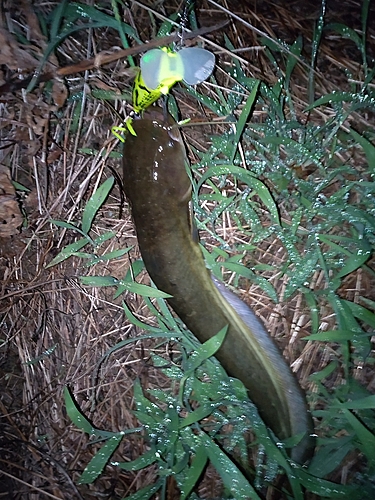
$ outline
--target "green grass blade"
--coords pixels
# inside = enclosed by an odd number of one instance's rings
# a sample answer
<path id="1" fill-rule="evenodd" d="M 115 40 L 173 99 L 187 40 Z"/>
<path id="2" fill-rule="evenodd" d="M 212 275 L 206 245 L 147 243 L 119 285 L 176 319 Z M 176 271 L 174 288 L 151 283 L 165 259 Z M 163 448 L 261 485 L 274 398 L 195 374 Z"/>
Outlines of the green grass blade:
<path id="1" fill-rule="evenodd" d="M 138 412 L 142 412 L 146 413 L 151 416 L 157 422 L 162 421 L 164 417 L 164 412 L 154 403 L 144 396 L 143 392 L 142 387 L 139 380 L 137 379 L 134 384 L 133 388 L 135 404 Z"/>
<path id="2" fill-rule="evenodd" d="M 340 408 L 344 408 L 349 410 L 352 409 L 375 409 L 375 395 L 370 395 L 365 397 L 351 401 L 348 401 L 343 403 L 337 404 L 333 404 L 332 407 L 336 406 Z"/>
<path id="3" fill-rule="evenodd" d="M 122 304 L 125 314 L 127 318 L 132 324 L 141 328 L 142 329 L 144 329 L 154 335 L 156 334 L 160 334 L 160 329 L 147 324 L 142 322 L 136 318 L 125 302 L 122 303 Z M 168 335 L 163 335 L 166 336 Z M 148 338 L 150 337 L 145 337 Z"/>
<path id="4" fill-rule="evenodd" d="M 201 434 L 200 437 L 206 453 L 211 463 L 220 475 L 224 485 L 232 494 L 236 500 L 260 500 L 260 498 L 253 487 L 229 457 L 221 450 L 219 446 L 215 443 L 205 434 Z"/>
<path id="5" fill-rule="evenodd" d="M 200 94 L 195 88 L 186 86 L 184 89 L 184 92 L 194 97 L 209 109 L 210 109 L 218 116 L 225 116 L 228 110 L 222 105 L 218 103 L 213 99 L 206 95 Z"/>
<path id="6" fill-rule="evenodd" d="M 214 355 L 221 346 L 224 341 L 227 330 L 226 326 L 215 335 L 201 345 L 196 351 L 192 353 L 185 367 L 186 373 L 190 374 L 195 370 L 205 361 L 209 358 Z"/>
<path id="7" fill-rule="evenodd" d="M 118 464 L 121 469 L 127 471 L 137 471 L 145 468 L 153 464 L 156 460 L 156 451 L 154 446 L 152 446 L 151 449 L 146 452 L 138 458 L 130 462 L 122 462 Z"/>
<path id="8" fill-rule="evenodd" d="M 92 240 L 95 247 L 99 247 L 101 245 L 105 242 L 111 239 L 116 236 L 116 233 L 112 231 L 108 231 L 100 235 Z M 130 247 L 126 250 L 128 251 L 133 247 Z"/>
<path id="9" fill-rule="evenodd" d="M 255 104 L 256 97 L 258 92 L 260 82 L 257 82 L 249 95 L 243 108 L 240 116 L 236 125 L 235 134 L 233 138 L 233 152 L 230 158 L 230 162 L 233 163 L 236 153 L 239 141 L 244 131 L 250 114 Z"/>
<path id="10" fill-rule="evenodd" d="M 320 240 L 327 244 L 339 254 L 347 256 L 348 258 L 344 263 L 344 264 L 337 274 L 335 274 L 335 278 L 341 278 L 354 271 L 361 267 L 370 257 L 372 252 L 372 247 L 367 240 L 363 239 L 359 240 L 359 239 L 355 242 L 356 246 L 356 253 L 353 253 L 343 246 L 339 245 L 333 241 L 334 237 L 320 234 L 318 236 Z M 338 237 L 337 239 L 341 239 L 341 241 L 345 242 L 345 239 L 349 243 L 353 243 L 353 239 L 347 239 Z"/>
<path id="11" fill-rule="evenodd" d="M 207 463 L 208 457 L 204 446 L 202 445 L 195 450 L 195 454 L 192 459 L 191 464 L 186 473 L 184 480 L 180 486 L 181 496 L 181 500 L 186 500 L 190 494 L 197 483 L 205 468 Z"/>
<path id="12" fill-rule="evenodd" d="M 96 453 L 84 470 L 78 481 L 78 484 L 92 484 L 99 476 L 103 471 L 106 465 L 113 454 L 119 445 L 122 439 L 123 439 L 123 435 L 120 434 L 116 436 L 113 436 L 109 439 L 106 442 Z"/>
<path id="13" fill-rule="evenodd" d="M 115 0 L 111 0 L 112 7 L 114 14 L 115 19 L 117 23 L 117 29 L 121 39 L 123 47 L 125 48 L 129 48 L 129 45 L 130 46 L 128 42 L 126 30 L 125 31 L 124 26 L 128 26 L 129 25 L 124 25 L 124 23 L 122 23 L 121 16 L 118 7 L 118 3 L 122 3 L 121 1 Z M 128 56 L 129 65 L 134 68 L 136 65 L 132 56 Z"/>
<path id="14" fill-rule="evenodd" d="M 81 284 L 87 286 L 95 287 L 99 287 L 116 286 L 118 283 L 118 279 L 111 276 L 81 276 L 80 279 Z"/>
<path id="15" fill-rule="evenodd" d="M 133 247 L 128 248 L 115 250 L 111 252 L 109 252 L 103 255 L 92 255 L 90 260 L 85 263 L 85 267 L 87 267 L 95 265 L 99 263 L 106 262 L 117 259 L 128 253 L 131 249 Z"/>
<path id="16" fill-rule="evenodd" d="M 113 186 L 114 182 L 114 177 L 110 177 L 106 179 L 102 185 L 98 187 L 98 188 L 88 201 L 84 209 L 82 216 L 82 223 L 81 228 L 84 234 L 88 234 L 91 228 L 94 219 L 98 211 L 101 207 L 107 198 Z"/>
<path id="17" fill-rule="evenodd" d="M 272 299 L 274 303 L 278 303 L 278 296 L 276 291 L 272 284 L 265 278 L 263 278 L 260 276 L 256 275 L 253 271 L 242 264 L 228 261 L 224 261 L 221 265 L 225 268 L 235 273 L 239 276 L 243 276 L 251 282 L 256 284 Z"/>
<path id="18" fill-rule="evenodd" d="M 320 324 L 318 306 L 317 299 L 312 291 L 303 287 L 301 287 L 310 313 L 311 321 L 311 330 L 312 334 L 318 333 L 319 325 Z"/>
<path id="19" fill-rule="evenodd" d="M 193 424 L 198 422 L 212 414 L 212 413 L 217 407 L 219 403 L 206 403 L 208 404 L 203 404 L 198 408 L 190 412 L 180 423 L 180 427 L 181 429 L 185 427 L 191 426 Z M 205 386 L 208 384 L 202 384 Z"/>
<path id="20" fill-rule="evenodd" d="M 164 480 L 160 480 L 158 481 L 152 485 L 147 486 L 143 488 L 137 492 L 128 496 L 127 496 L 121 500 L 147 500 L 152 499 L 150 498 L 154 496 L 154 494 L 158 492 L 164 483 Z"/>
<path id="21" fill-rule="evenodd" d="M 304 340 L 316 341 L 325 342 L 342 342 L 353 341 L 359 337 L 357 333 L 350 330 L 345 330 L 339 329 L 337 330 L 329 330 L 317 333 L 304 337 Z M 370 332 L 368 335 L 364 334 L 365 337 L 371 336 Z"/>
<path id="22" fill-rule="evenodd" d="M 66 409 L 68 416 L 75 426 L 87 433 L 92 434 L 95 430 L 95 429 L 82 413 L 76 404 L 74 399 L 69 388 L 65 386 L 64 389 L 64 397 Z"/>
<path id="23" fill-rule="evenodd" d="M 251 187 L 268 209 L 272 218 L 275 223 L 280 224 L 278 209 L 272 196 L 267 187 L 258 179 L 248 171 L 235 165 L 217 165 L 209 168 L 205 173 L 200 180 L 198 185 L 199 189 L 205 181 L 211 177 L 214 177 L 222 175 L 232 175 L 246 184 Z"/>
<path id="24" fill-rule="evenodd" d="M 51 219 L 50 218 L 50 222 L 54 224 L 59 227 L 80 232 L 83 234 L 79 229 L 78 227 L 71 223 L 68 223 L 68 222 Z"/>
<path id="25" fill-rule="evenodd" d="M 355 432 L 356 436 L 360 443 L 360 450 L 364 453 L 366 457 L 369 462 L 370 467 L 374 470 L 375 464 L 375 435 L 366 428 L 362 423 L 352 412 L 345 408 L 341 408 L 341 410 L 351 426 Z"/>
<path id="26" fill-rule="evenodd" d="M 350 133 L 353 137 L 360 145 L 363 149 L 367 159 L 369 168 L 373 173 L 375 169 L 375 146 L 368 140 L 362 135 L 357 132 L 353 129 L 352 130 L 351 128 Z"/>
<path id="27" fill-rule="evenodd" d="M 68 0 L 64 0 L 60 2 L 59 3 L 55 9 L 54 8 L 53 14 L 51 17 L 52 21 L 49 32 L 50 39 L 56 39 L 60 31 L 60 26 L 64 18 L 68 3 L 69 3 Z"/>
<path id="28" fill-rule="evenodd" d="M 370 4 L 370 0 L 363 0 L 362 3 L 362 41 L 360 49 L 361 49 L 363 63 L 365 70 L 367 70 L 368 67 L 367 62 L 367 49 L 366 51 L 367 43 L 366 45 L 367 39 L 367 34 L 368 30 L 367 29 L 369 10 Z M 366 75 L 366 71 L 365 72 Z"/>
<path id="29" fill-rule="evenodd" d="M 336 469 L 345 458 L 353 449 L 352 436 L 345 436 L 344 438 L 332 440 L 326 444 L 325 443 L 328 439 L 322 441 L 321 445 L 313 457 L 311 462 L 308 467 L 308 473 L 315 477 L 322 478 L 329 475 L 334 469 Z"/>
<path id="30" fill-rule="evenodd" d="M 346 306 L 346 307 L 350 309 L 354 317 L 355 317 L 366 324 L 375 329 L 375 314 L 359 304 L 349 301 L 343 300 L 343 301 Z"/>
<path id="31" fill-rule="evenodd" d="M 310 104 L 314 101 L 315 83 L 315 71 L 318 54 L 318 49 L 319 49 L 323 31 L 325 19 L 326 7 L 326 0 L 322 0 L 320 7 L 320 12 L 318 20 L 314 27 L 312 49 L 311 64 L 310 62 L 311 69 L 309 73 L 309 77 L 308 92 L 309 99 L 308 100 Z"/>
<path id="32" fill-rule="evenodd" d="M 132 293 L 138 294 L 144 297 L 165 298 L 171 297 L 170 295 L 157 289 L 147 285 L 141 284 L 135 282 L 129 283 L 125 283 L 120 280 L 120 285 L 126 290 Z"/>
<path id="33" fill-rule="evenodd" d="M 356 45 L 358 49 L 362 52 L 362 46 L 363 42 L 361 38 L 354 29 L 351 28 L 344 24 L 340 23 L 331 23 L 326 25 L 326 30 L 330 30 L 334 31 L 338 33 L 344 37 L 350 40 Z"/>
<path id="34" fill-rule="evenodd" d="M 345 500 L 343 499 L 358 500 L 365 498 L 361 496 L 362 492 L 354 485 L 342 485 L 309 475 L 302 467 L 295 470 L 296 477 L 300 478 L 302 484 L 310 491 L 322 498 Z"/>
<path id="35" fill-rule="evenodd" d="M 85 237 L 73 243 L 68 245 L 62 249 L 62 251 L 45 267 L 48 268 L 54 266 L 62 262 L 67 259 L 73 255 L 79 250 L 89 243 L 89 240 Z"/>

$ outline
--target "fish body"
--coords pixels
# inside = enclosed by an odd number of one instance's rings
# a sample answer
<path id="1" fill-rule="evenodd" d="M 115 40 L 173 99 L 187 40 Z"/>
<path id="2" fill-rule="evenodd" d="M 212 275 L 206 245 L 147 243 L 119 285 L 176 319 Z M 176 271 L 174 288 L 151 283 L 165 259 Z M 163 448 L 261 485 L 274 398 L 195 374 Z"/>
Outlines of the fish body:
<path id="1" fill-rule="evenodd" d="M 149 108 L 141 119 L 133 121 L 136 136 L 128 135 L 125 142 L 123 156 L 124 188 L 131 207 L 141 254 L 147 271 L 157 288 L 173 296 L 166 300 L 188 328 L 203 343 L 227 326 L 227 334 L 216 356 L 229 375 L 241 380 L 264 421 L 280 440 L 296 435 L 304 435 L 302 439 L 290 452 L 291 458 L 301 464 L 309 458 L 313 449 L 312 420 L 307 408 L 304 394 L 281 353 L 261 322 L 250 308 L 207 270 L 199 244 L 192 237 L 189 206 L 192 188 L 185 166 L 185 151 L 182 139 L 174 120 L 169 116 L 167 124 L 160 108 Z"/>

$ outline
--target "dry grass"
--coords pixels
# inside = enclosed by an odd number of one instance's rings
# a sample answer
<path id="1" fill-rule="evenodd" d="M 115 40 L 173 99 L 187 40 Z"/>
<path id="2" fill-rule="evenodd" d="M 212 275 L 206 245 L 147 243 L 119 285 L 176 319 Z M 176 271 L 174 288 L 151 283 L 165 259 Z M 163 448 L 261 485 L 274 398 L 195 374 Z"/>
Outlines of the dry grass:
<path id="1" fill-rule="evenodd" d="M 0 465 L 3 475 L 0 498 L 24 499 L 65 498 L 121 498 L 154 480 L 154 471 L 124 472 L 109 466 L 94 486 L 75 486 L 75 482 L 95 451 L 88 438 L 71 424 L 66 414 L 62 392 L 64 385 L 69 384 L 81 408 L 97 428 L 115 431 L 137 426 L 133 410 L 132 383 L 138 376 L 144 387 L 163 387 L 167 380 L 148 363 L 156 342 L 135 342 L 99 363 L 103 355 L 118 341 L 139 335 L 139 331 L 126 320 L 120 300 L 112 300 L 113 290 L 98 288 L 82 289 L 77 278 L 81 275 L 108 275 L 124 277 L 131 261 L 140 257 L 136 248 L 119 260 L 86 268 L 80 259 L 72 258 L 52 268 L 45 267 L 64 245 L 74 241 L 75 235 L 51 224 L 50 219 L 79 221 L 85 203 L 96 188 L 120 162 L 110 154 L 119 146 L 109 130 L 118 119 L 102 101 L 93 97 L 94 90 L 109 90 L 119 93 L 131 85 L 131 73 L 123 60 L 54 81 L 50 100 L 46 101 L 45 83 L 41 83 L 28 93 L 18 84 L 32 73 L 45 50 L 46 42 L 38 26 L 35 11 L 48 12 L 52 5 L 41 1 L 15 3 L 9 0 L 3 3 L 0 28 L 3 46 L 0 58 L 4 83 L 13 78 L 14 84 L 1 95 L 1 162 L 8 167 L 12 178 L 29 189 L 20 202 L 26 223 L 21 231 L 0 239 L 1 334 Z M 310 318 L 301 294 L 276 306 L 254 285 L 241 281 L 242 298 L 253 306 L 280 345 L 304 388 L 313 389 L 307 378 L 329 361 L 333 346 L 301 341 L 311 330 Z M 319 9 L 315 2 L 221 2 L 244 21 L 273 38 L 291 42 L 298 36 L 303 36 L 306 54 L 311 51 L 312 27 Z M 327 36 L 320 48 L 316 84 L 321 96 L 346 86 L 341 67 L 350 67 L 355 79 L 362 80 L 355 50 L 350 43 Z M 47 70 L 79 62 L 103 51 L 113 51 L 122 44 L 112 29 L 81 31 L 66 39 L 49 59 Z M 275 82 L 275 75 L 253 28 L 243 22 L 233 19 L 226 30 L 250 76 L 269 82 Z M 123 206 L 118 185 L 96 219 L 93 234 L 113 230 L 117 237 L 109 241 L 106 251 L 137 244 L 127 205 Z M 360 1 L 332 2 L 327 16 L 359 29 Z M 277 239 L 258 244 L 251 263 L 282 264 L 286 258 L 282 245 Z M 135 2 L 129 10 L 125 9 L 126 22 L 136 27 L 142 41 L 148 41 L 154 36 L 147 11 Z M 359 272 L 347 278 L 342 294 L 349 299 L 359 294 L 373 298 L 372 283 Z M 175 91 L 184 115 L 200 121 L 214 122 L 216 117 L 192 99 Z M 292 83 L 295 105 L 300 111 L 307 106 L 308 68 L 300 65 Z M 142 439 L 131 437 L 120 445 L 114 459 L 133 460 L 147 448 Z M 207 126 L 203 134 L 190 126 L 185 133 L 188 147 L 207 149 L 210 134 L 222 126 L 218 124 Z M 225 14 L 209 1 L 202 1 L 197 13 L 201 27 L 225 20 Z M 243 236 L 228 216 L 224 216 L 218 234 L 229 244 L 242 242 Z M 221 488 L 214 471 L 209 471 L 199 491 L 203 498 L 220 498 Z M 142 301 L 131 293 L 123 297 L 138 317 L 147 322 L 152 322 Z M 360 467 L 360 457 L 352 456 L 333 479 L 343 482 Z M 223 69 L 231 58 L 217 48 L 223 45 L 222 32 L 207 35 L 207 47 L 212 41 Z M 358 366 L 358 380 L 374 392 L 374 380 L 368 367 Z M 286 283 L 284 277 L 266 275 L 282 298 Z M 172 0 L 159 5 L 159 12 L 167 16 L 176 11 L 178 4 Z M 328 306 L 320 329 L 330 329 L 335 321 Z M 12 34 L 15 24 L 30 41 L 29 47 L 21 43 Z M 366 126 L 374 118 L 370 116 L 353 115 L 352 119 Z M 330 117 L 315 110 L 313 120 L 323 123 Z M 374 52 L 375 29 L 370 28 L 369 51 Z M 227 87 L 228 75 L 218 72 L 220 86 Z M 310 287 L 318 288 L 322 275 L 318 270 Z M 155 348 L 168 357 L 173 345 Z M 179 497 L 172 483 L 168 499 Z M 333 385 L 342 383 L 339 371 L 331 381 Z M 119 101 L 114 103 L 121 115 L 126 105 Z M 262 122 L 262 113 L 259 109 L 254 116 Z M 215 90 L 205 84 L 207 96 Z M 100 3 L 111 11 L 110 1 Z M 213 208 L 208 202 L 203 208 L 209 212 Z M 95 151 L 92 155 L 82 152 L 85 148 Z M 202 237 L 209 245 L 210 237 L 203 233 Z M 282 215 L 288 221 L 287 209 Z"/>

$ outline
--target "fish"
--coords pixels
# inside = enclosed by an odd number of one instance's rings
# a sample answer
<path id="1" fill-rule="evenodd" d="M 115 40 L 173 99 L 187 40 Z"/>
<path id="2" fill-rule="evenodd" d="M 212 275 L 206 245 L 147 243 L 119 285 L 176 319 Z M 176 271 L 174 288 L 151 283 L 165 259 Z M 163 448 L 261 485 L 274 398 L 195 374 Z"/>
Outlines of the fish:
<path id="1" fill-rule="evenodd" d="M 261 321 L 251 309 L 223 283 L 211 275 L 206 266 L 199 243 L 193 235 L 190 210 L 192 187 L 186 167 L 186 153 L 182 137 L 175 121 L 160 108 L 151 106 L 133 124 L 137 135 L 127 135 L 123 150 L 123 181 L 125 194 L 130 204 L 139 247 L 146 270 L 158 289 L 170 295 L 167 302 L 191 332 L 203 343 L 227 326 L 227 331 L 223 342 L 215 355 L 228 374 L 242 381 L 265 424 L 271 429 L 278 439 L 284 440 L 294 436 L 301 436 L 300 441 L 289 450 L 290 458 L 301 465 L 310 459 L 314 449 L 313 424 L 304 393 L 279 349 Z"/>

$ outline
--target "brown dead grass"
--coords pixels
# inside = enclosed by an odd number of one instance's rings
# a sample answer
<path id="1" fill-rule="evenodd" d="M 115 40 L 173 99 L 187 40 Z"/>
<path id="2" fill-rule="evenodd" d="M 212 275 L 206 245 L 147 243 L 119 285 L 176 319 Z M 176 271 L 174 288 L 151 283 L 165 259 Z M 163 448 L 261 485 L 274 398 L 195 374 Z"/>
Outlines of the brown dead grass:
<path id="1" fill-rule="evenodd" d="M 46 46 L 35 16 L 35 9 L 47 13 L 52 6 L 44 2 L 13 2 L 9 0 L 3 3 L 0 30 L 2 45 L 1 57 L 3 83 L 13 81 L 7 92 L 1 95 L 1 162 L 8 168 L 12 178 L 31 190 L 19 201 L 27 222 L 22 230 L 1 238 L 0 273 L 2 322 L 0 422 L 0 468 L 3 473 L 0 498 L 29 499 L 60 498 L 121 498 L 154 481 L 153 469 L 129 474 L 108 466 L 95 485 L 78 487 L 74 484 L 96 450 L 87 437 L 73 426 L 65 414 L 62 387 L 69 384 L 81 408 L 98 428 L 115 431 L 137 426 L 133 413 L 132 383 L 139 376 L 144 387 L 162 387 L 167 382 L 149 363 L 149 351 L 156 348 L 153 342 L 136 342 L 110 356 L 99 366 L 103 354 L 120 340 L 137 336 L 140 332 L 126 321 L 120 302 L 112 299 L 113 290 L 81 288 L 77 276 L 109 274 L 123 278 L 131 261 L 139 257 L 137 249 L 117 261 L 85 268 L 79 259 L 70 259 L 53 268 L 44 268 L 63 247 L 74 240 L 75 235 L 57 228 L 49 222 L 50 218 L 79 222 L 84 204 L 97 187 L 120 163 L 109 156 L 118 146 L 109 129 L 118 119 L 102 102 L 91 97 L 93 89 L 124 90 L 131 86 L 131 76 L 123 60 L 69 76 L 64 80 L 54 80 L 50 100 L 46 101 L 45 82 L 26 94 L 19 83 L 33 72 Z M 310 332 L 309 314 L 300 295 L 274 306 L 257 287 L 241 282 L 243 298 L 255 308 L 279 343 L 303 386 L 308 388 L 308 375 L 328 363 L 331 347 L 298 340 Z M 313 21 L 319 12 L 316 3 L 297 0 L 293 2 L 229 2 L 226 6 L 244 21 L 272 37 L 290 42 L 303 35 L 306 53 L 310 51 Z M 316 81 L 320 96 L 339 88 L 346 91 L 342 68 L 350 66 L 355 78 L 361 80 L 357 53 L 350 43 L 327 36 L 320 51 Z M 81 32 L 65 41 L 48 63 L 47 71 L 88 59 L 103 51 L 114 51 L 122 44 L 111 29 L 92 32 Z M 273 82 L 275 77 L 254 30 L 247 24 L 233 19 L 225 32 L 237 48 L 250 76 Z M 127 205 L 122 213 L 120 190 L 116 187 L 95 222 L 94 234 L 112 230 L 118 235 L 108 243 L 107 251 L 137 244 Z M 360 29 L 360 2 L 331 3 L 328 17 Z M 142 40 L 147 41 L 153 36 L 147 11 L 134 2 L 130 11 L 125 11 L 125 21 L 136 27 Z M 250 258 L 263 263 L 281 263 L 286 259 L 279 241 L 263 243 Z M 148 445 L 140 438 L 131 437 L 123 441 L 114 459 L 131 460 L 143 453 Z M 300 65 L 292 85 L 297 110 L 307 105 L 307 68 Z M 185 117 L 213 122 L 216 117 L 176 90 Z M 200 26 L 210 25 L 225 19 L 224 13 L 210 2 L 202 1 L 198 13 Z M 371 285 L 359 272 L 347 279 L 346 295 L 351 298 L 360 290 L 362 295 L 371 296 Z M 205 498 L 220 498 L 221 490 L 215 472 L 209 471 L 199 493 Z M 185 133 L 187 143 L 204 150 L 214 126 L 208 126 L 203 134 L 189 127 Z M 221 236 L 229 243 L 244 238 L 228 217 L 223 218 Z M 124 299 L 140 319 L 152 323 L 142 302 L 129 293 Z M 223 42 L 222 33 L 207 35 L 207 46 L 215 42 L 221 68 L 230 60 L 219 49 Z M 29 46 L 20 43 L 12 34 L 15 23 L 31 41 Z M 358 378 L 374 391 L 374 383 L 367 370 L 358 369 Z M 285 281 L 277 275 L 268 277 L 282 298 Z M 177 9 L 177 2 L 172 0 L 160 6 L 160 12 L 168 16 Z M 329 308 L 320 327 L 329 329 L 334 322 Z M 352 457 L 346 468 L 356 470 L 359 457 Z M 219 70 L 219 81 L 224 88 L 228 82 L 228 76 Z M 328 116 L 316 111 L 313 119 L 325 121 Z M 169 498 L 178 498 L 178 493 L 171 484 Z M 318 271 L 311 286 L 318 287 L 321 277 Z M 374 29 L 369 39 L 370 51 L 374 51 Z M 116 101 L 118 112 L 123 115 L 125 104 Z M 97 150 L 93 155 L 82 153 L 82 148 Z M 352 116 L 359 123 L 368 124 L 362 116 Z M 110 1 L 100 3 L 110 10 Z M 340 384 L 339 373 L 332 384 Z M 344 480 L 339 471 L 335 480 Z M 208 95 L 211 88 L 204 83 Z"/>

